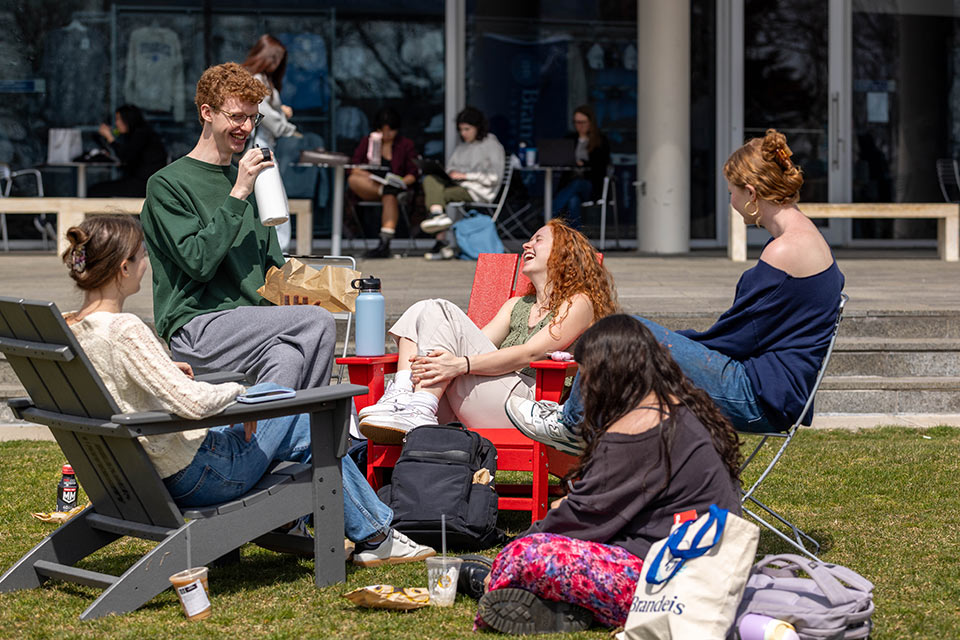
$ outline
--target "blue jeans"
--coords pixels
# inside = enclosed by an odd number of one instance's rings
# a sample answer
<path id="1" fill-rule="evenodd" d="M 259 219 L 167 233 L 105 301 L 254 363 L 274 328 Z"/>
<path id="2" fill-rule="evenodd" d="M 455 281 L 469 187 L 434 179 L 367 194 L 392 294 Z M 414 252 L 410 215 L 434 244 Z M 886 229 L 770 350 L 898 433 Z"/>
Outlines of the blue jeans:
<path id="1" fill-rule="evenodd" d="M 707 393 L 737 430 L 749 432 L 781 431 L 768 421 L 763 412 L 745 369 L 741 363 L 719 352 L 707 348 L 701 344 L 642 317 L 634 316 L 648 327 L 660 343 L 666 346 L 677 363 L 693 384 Z M 580 387 L 580 376 L 578 372 L 572 387 L 570 395 L 563 408 L 563 423 L 576 431 L 583 419 L 583 408 Z"/>
<path id="2" fill-rule="evenodd" d="M 163 480 L 177 505 L 183 507 L 200 507 L 233 500 L 248 492 L 260 479 L 272 464 L 283 461 L 306 463 L 311 461 L 310 414 L 300 414 L 258 421 L 257 430 L 249 442 L 245 441 L 244 425 L 237 424 L 211 428 L 190 464 L 186 468 Z M 354 542 L 363 541 L 382 533 L 389 533 L 393 511 L 379 499 L 351 458 L 345 455 L 341 460 L 344 496 L 345 535 Z M 274 383 L 262 383 L 250 389 L 278 388 Z"/>
<path id="3" fill-rule="evenodd" d="M 565 207 L 569 213 L 569 225 L 576 230 L 582 227 L 581 202 L 592 200 L 593 188 L 589 180 L 582 178 L 576 178 L 557 193 L 554 199 L 553 214 L 555 218 Z"/>

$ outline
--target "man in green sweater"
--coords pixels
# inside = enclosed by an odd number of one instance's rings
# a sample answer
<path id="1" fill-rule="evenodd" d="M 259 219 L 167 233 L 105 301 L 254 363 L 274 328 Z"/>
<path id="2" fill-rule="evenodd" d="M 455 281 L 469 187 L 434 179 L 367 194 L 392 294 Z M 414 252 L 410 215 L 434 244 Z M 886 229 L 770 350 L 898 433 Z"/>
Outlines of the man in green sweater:
<path id="1" fill-rule="evenodd" d="M 274 229 L 260 224 L 255 201 L 251 196 L 257 174 L 273 164 L 259 148 L 252 148 L 241 156 L 237 167 L 231 164 L 234 154 L 241 154 L 260 117 L 258 104 L 269 93 L 266 87 L 234 62 L 208 68 L 198 81 L 195 101 L 203 132 L 192 151 L 154 174 L 148 181 L 146 198 L 141 216 L 153 272 L 154 317 L 158 334 L 169 343 L 174 359 L 188 362 L 198 371 L 228 370 L 242 372 L 258 382 L 273 382 L 296 389 L 325 385 L 329 381 L 336 336 L 332 314 L 316 306 L 274 306 L 257 293 L 269 268 L 285 263 Z"/>

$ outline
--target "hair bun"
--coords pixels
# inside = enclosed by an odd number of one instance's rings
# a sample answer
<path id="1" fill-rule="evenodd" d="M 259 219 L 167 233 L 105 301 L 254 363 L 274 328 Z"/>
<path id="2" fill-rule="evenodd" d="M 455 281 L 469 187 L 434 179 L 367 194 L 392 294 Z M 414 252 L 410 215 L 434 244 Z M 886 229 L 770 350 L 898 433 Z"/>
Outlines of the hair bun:
<path id="1" fill-rule="evenodd" d="M 85 244 L 89 239 L 87 232 L 78 226 L 72 226 L 67 230 L 65 235 L 71 246 L 71 249 L 79 245 Z"/>
<path id="2" fill-rule="evenodd" d="M 785 135 L 772 128 L 767 130 L 761 144 L 761 154 L 764 161 L 774 163 L 781 167 L 785 172 L 793 170 L 794 166 L 791 157 L 793 153 L 787 144 Z"/>

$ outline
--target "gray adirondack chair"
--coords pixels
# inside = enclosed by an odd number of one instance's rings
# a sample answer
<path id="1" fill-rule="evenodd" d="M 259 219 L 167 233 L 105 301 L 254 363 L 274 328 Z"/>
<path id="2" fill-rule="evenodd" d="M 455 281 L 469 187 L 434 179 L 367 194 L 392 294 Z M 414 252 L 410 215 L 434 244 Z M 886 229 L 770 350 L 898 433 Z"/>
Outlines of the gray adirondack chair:
<path id="1" fill-rule="evenodd" d="M 8 402 L 18 418 L 49 426 L 92 504 L 44 539 L 0 577 L 0 592 L 38 587 L 49 577 L 105 589 L 79 618 L 86 619 L 136 610 L 169 586 L 168 576 L 187 567 L 205 565 L 251 541 L 315 556 L 315 583 L 320 586 L 344 581 L 342 485 L 339 458 L 344 456 L 351 396 L 367 392 L 366 387 L 346 384 L 301 391 L 294 398 L 253 405 L 235 404 L 216 416 L 195 421 L 160 412 L 122 414 L 54 304 L 0 297 L 0 347 L 30 396 Z M 254 489 L 236 501 L 203 508 L 181 510 L 173 500 L 136 437 L 296 414 L 311 413 L 312 464 L 283 463 L 269 470 Z M 154 547 L 119 576 L 74 567 L 77 562 L 125 535 L 158 542 Z M 315 515 L 315 541 L 268 532 L 312 511 Z"/>

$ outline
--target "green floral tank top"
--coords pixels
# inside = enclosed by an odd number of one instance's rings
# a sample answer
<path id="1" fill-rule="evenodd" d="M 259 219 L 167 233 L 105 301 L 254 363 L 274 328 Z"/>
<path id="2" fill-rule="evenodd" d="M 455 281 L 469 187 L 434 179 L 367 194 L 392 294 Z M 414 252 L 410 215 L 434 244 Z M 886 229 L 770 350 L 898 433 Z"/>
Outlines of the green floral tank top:
<path id="1" fill-rule="evenodd" d="M 530 295 L 520 298 L 512 309 L 509 326 L 509 333 L 500 345 L 500 349 L 527 343 L 529 339 L 543 328 L 549 324 L 553 317 L 553 312 L 549 313 L 533 327 L 528 326 L 529 318 L 536 301 L 535 295 Z M 536 378 L 535 370 L 528 366 L 519 371 L 524 374 Z"/>

